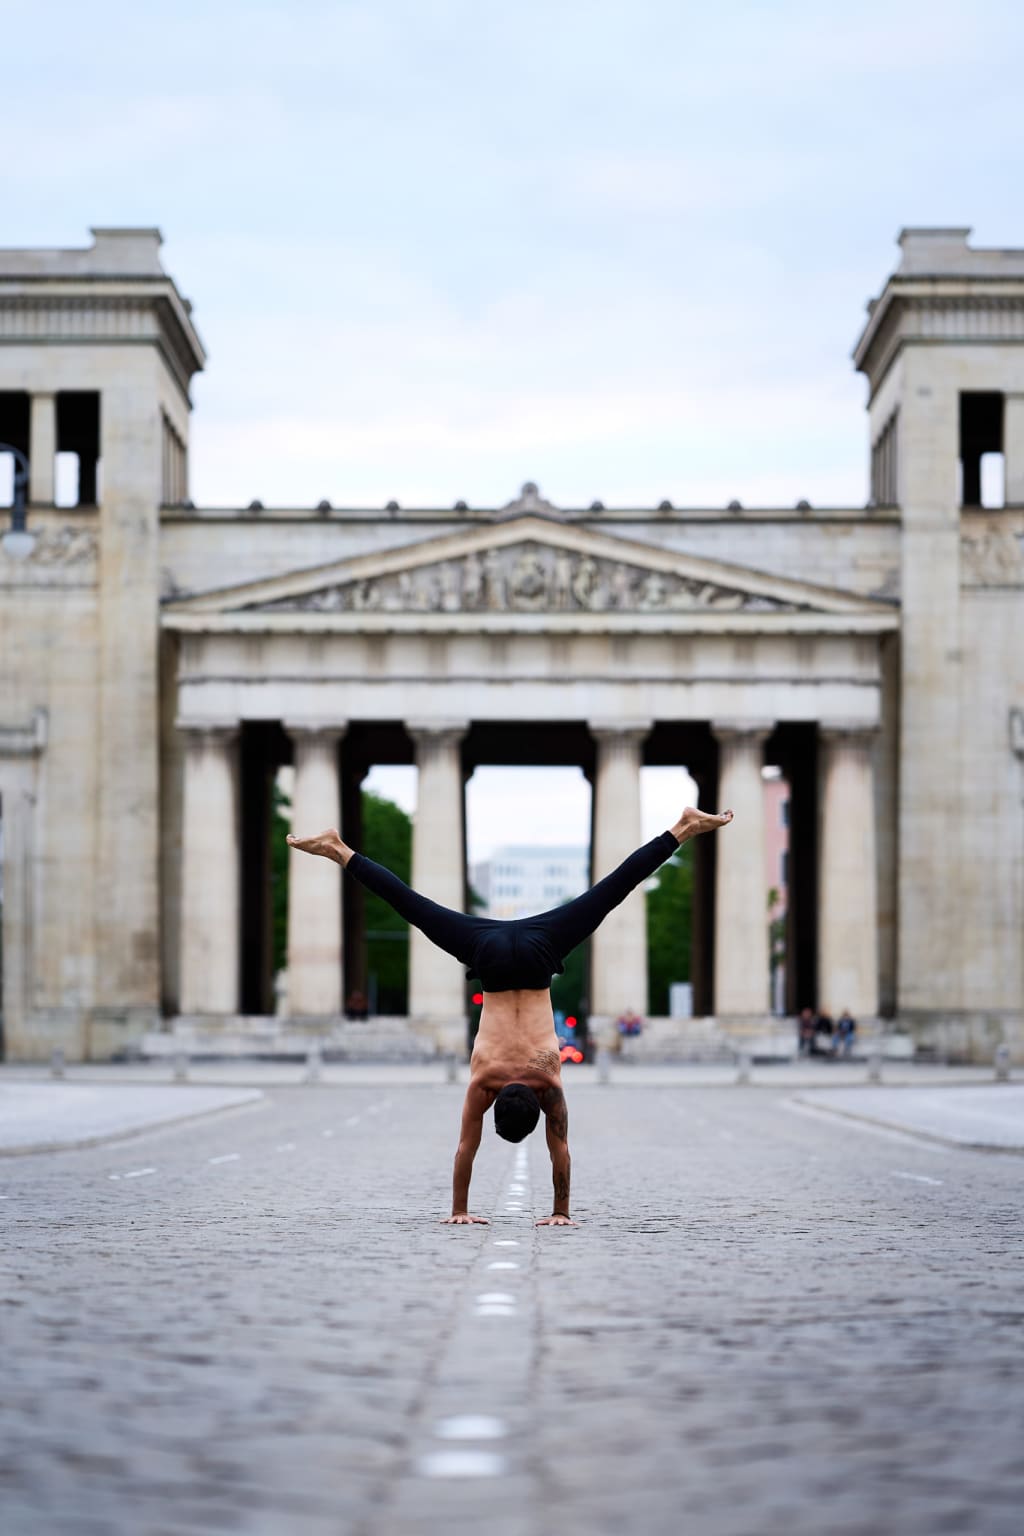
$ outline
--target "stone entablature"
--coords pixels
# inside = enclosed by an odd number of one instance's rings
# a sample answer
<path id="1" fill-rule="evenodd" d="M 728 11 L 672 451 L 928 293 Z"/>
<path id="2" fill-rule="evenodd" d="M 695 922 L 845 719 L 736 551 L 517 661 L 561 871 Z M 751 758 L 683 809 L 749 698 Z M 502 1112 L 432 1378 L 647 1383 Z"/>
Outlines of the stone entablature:
<path id="1" fill-rule="evenodd" d="M 852 354 L 857 367 L 868 376 L 873 397 L 896 357 L 907 343 L 970 345 L 1024 342 L 1024 258 L 1020 251 L 972 249 L 968 244 L 969 228 L 951 229 L 904 229 L 899 236 L 904 255 L 900 268 L 888 280 L 880 297 L 868 303 L 868 318 Z"/>
<path id="2" fill-rule="evenodd" d="M 205 365 L 205 352 L 191 317 L 191 306 L 161 266 L 159 251 L 162 238 L 158 229 L 93 229 L 94 246 L 79 250 L 0 250 L 0 345 L 156 345 L 187 401 L 191 376 Z"/>

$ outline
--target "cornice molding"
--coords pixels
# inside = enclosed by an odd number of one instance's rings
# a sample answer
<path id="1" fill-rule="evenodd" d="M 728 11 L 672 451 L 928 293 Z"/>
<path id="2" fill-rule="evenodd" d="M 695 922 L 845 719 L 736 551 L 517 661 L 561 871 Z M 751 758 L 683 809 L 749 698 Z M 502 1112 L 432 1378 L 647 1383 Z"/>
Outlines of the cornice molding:
<path id="1" fill-rule="evenodd" d="M 890 278 L 880 298 L 871 305 L 869 317 L 852 353 L 856 368 L 868 377 L 873 397 L 903 347 L 909 343 L 950 345 L 1017 344 L 1024 342 L 1024 280 L 1017 277 L 950 278 L 895 277 Z"/>
<path id="2" fill-rule="evenodd" d="M 100 279 L 0 279 L 0 345 L 156 345 L 187 399 L 191 376 L 205 366 L 206 355 L 187 308 L 170 278 Z"/>

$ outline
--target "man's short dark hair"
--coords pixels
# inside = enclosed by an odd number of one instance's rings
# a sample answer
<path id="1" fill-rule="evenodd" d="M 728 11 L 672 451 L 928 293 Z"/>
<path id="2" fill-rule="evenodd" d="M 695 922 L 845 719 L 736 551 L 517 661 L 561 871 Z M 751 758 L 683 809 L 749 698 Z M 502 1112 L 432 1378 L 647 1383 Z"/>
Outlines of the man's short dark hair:
<path id="1" fill-rule="evenodd" d="M 514 1142 L 520 1142 L 536 1128 L 541 1110 L 539 1101 L 533 1090 L 521 1083 L 512 1083 L 505 1086 L 497 1095 L 494 1104 L 494 1122 L 497 1133 L 505 1139 Z"/>

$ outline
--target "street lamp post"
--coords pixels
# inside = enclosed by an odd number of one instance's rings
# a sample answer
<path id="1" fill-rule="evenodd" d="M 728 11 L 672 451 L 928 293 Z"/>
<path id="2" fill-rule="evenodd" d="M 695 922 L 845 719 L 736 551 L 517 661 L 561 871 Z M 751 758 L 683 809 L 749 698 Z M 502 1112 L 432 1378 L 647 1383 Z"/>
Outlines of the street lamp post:
<path id="1" fill-rule="evenodd" d="M 35 548 L 36 538 L 26 527 L 26 507 L 29 476 L 29 463 L 24 453 L 12 445 L 0 442 L 0 453 L 9 452 L 14 460 L 13 504 L 11 511 L 11 525 L 0 540 L 5 553 L 12 559 L 19 560 L 27 558 Z"/>

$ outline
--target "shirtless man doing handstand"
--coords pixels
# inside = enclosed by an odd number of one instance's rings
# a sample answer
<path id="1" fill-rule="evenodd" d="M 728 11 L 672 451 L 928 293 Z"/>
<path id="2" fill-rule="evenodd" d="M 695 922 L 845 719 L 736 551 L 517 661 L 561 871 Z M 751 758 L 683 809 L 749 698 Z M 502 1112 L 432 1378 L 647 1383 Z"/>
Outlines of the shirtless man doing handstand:
<path id="1" fill-rule="evenodd" d="M 536 1225 L 572 1226 L 569 1207 L 571 1162 L 568 1145 L 568 1115 L 560 1077 L 560 1060 L 550 996 L 551 976 L 563 972 L 565 957 L 596 929 L 605 916 L 691 837 L 726 826 L 734 818 L 731 810 L 715 816 L 688 807 L 673 827 L 630 855 L 617 869 L 573 901 L 534 917 L 504 922 L 455 912 L 416 893 L 386 869 L 349 848 L 334 828 L 311 838 L 287 837 L 292 849 L 333 859 L 440 947 L 467 966 L 467 975 L 481 980 L 484 1007 L 473 1051 L 454 1168 L 451 1224 L 485 1223 L 487 1219 L 468 1213 L 469 1190 L 474 1159 L 480 1143 L 484 1115 L 493 1106 L 496 1132 L 508 1141 L 519 1142 L 533 1131 L 543 1111 L 552 1166 L 554 1199 L 552 1213 Z"/>

